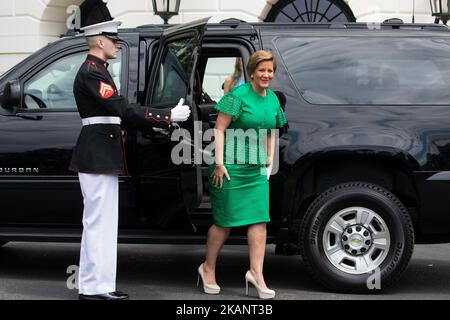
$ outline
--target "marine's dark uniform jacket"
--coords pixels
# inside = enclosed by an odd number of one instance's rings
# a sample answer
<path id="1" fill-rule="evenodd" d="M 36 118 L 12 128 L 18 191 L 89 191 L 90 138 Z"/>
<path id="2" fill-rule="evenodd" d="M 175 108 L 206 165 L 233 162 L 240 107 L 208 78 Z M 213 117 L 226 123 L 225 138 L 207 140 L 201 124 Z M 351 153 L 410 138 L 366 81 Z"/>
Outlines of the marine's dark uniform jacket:
<path id="1" fill-rule="evenodd" d="M 138 126 L 145 126 L 167 128 L 170 124 L 170 111 L 159 110 L 135 105 L 130 105 L 124 97 L 118 95 L 118 91 L 112 78 L 107 69 L 108 63 L 93 55 L 88 55 L 87 59 L 80 68 L 74 82 L 74 94 L 78 110 L 81 118 L 100 117 L 119 117 Z M 120 174 L 126 171 L 125 158 L 120 125 L 114 124 L 93 124 L 83 126 L 73 153 L 69 169 L 78 172 L 100 174 Z"/>

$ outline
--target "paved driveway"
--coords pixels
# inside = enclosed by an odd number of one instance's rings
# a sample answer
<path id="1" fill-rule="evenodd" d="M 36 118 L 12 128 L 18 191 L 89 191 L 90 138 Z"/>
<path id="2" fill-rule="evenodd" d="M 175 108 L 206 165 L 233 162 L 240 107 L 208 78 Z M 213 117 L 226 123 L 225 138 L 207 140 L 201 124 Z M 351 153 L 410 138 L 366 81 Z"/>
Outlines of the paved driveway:
<path id="1" fill-rule="evenodd" d="M 203 258 L 204 246 L 196 245 L 119 245 L 118 289 L 129 293 L 132 299 L 213 300 L 242 300 L 253 299 L 245 296 L 244 274 L 248 267 L 247 246 L 225 246 L 219 261 L 217 275 L 218 281 L 222 288 L 222 294 L 215 296 L 206 295 L 196 288 L 197 275 L 196 270 Z M 266 281 L 270 287 L 277 290 L 277 300 L 298 300 L 325 299 L 329 300 L 382 299 L 450 299 L 450 244 L 439 245 L 417 245 L 409 267 L 401 281 L 388 291 L 375 295 L 352 295 L 331 293 L 311 280 L 298 256 L 276 256 L 272 245 L 267 247 L 267 251 L 265 267 Z M 70 275 L 66 273 L 69 266 L 78 264 L 79 244 L 12 242 L 0 248 L 0 299 L 77 299 L 77 291 L 67 289 L 67 281 Z"/>

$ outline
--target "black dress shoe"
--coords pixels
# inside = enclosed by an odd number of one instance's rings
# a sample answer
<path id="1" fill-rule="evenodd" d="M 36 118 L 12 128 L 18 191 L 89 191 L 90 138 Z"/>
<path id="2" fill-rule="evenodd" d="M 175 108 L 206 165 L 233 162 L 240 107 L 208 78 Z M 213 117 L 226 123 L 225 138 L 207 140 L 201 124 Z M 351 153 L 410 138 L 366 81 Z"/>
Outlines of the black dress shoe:
<path id="1" fill-rule="evenodd" d="M 129 299 L 129 295 L 125 293 L 118 291 L 114 291 L 116 292 L 112 292 L 103 294 L 91 295 L 79 294 L 78 298 L 80 299 L 78 300 L 127 300 Z"/>

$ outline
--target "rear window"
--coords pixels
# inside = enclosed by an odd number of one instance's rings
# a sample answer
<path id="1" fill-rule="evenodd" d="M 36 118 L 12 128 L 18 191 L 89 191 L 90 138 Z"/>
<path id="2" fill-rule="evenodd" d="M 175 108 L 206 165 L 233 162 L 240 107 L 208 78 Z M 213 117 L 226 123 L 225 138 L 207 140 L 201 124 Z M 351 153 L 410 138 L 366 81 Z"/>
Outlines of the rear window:
<path id="1" fill-rule="evenodd" d="M 371 104 L 394 105 L 410 104 L 419 105 L 445 105 L 450 104 L 450 40 L 442 38 L 354 37 L 331 37 L 327 38 L 291 37 L 278 38 L 276 44 L 289 71 L 294 80 L 299 91 L 306 101 L 312 104 L 337 104 L 350 105 Z"/>

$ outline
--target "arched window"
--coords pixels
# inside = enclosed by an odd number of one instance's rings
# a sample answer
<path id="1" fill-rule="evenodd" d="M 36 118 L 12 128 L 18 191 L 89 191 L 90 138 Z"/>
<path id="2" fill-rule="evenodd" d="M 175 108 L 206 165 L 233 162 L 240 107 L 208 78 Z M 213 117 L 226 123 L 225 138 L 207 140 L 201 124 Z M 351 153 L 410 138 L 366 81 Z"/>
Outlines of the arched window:
<path id="1" fill-rule="evenodd" d="M 356 20 L 349 6 L 343 0 L 279 0 L 272 8 L 265 20 L 267 22 L 346 22 L 355 22 Z"/>
<path id="2" fill-rule="evenodd" d="M 101 0 L 86 0 L 80 5 L 81 17 L 81 27 L 82 27 L 102 22 L 112 20 L 110 13 L 105 3 Z"/>

